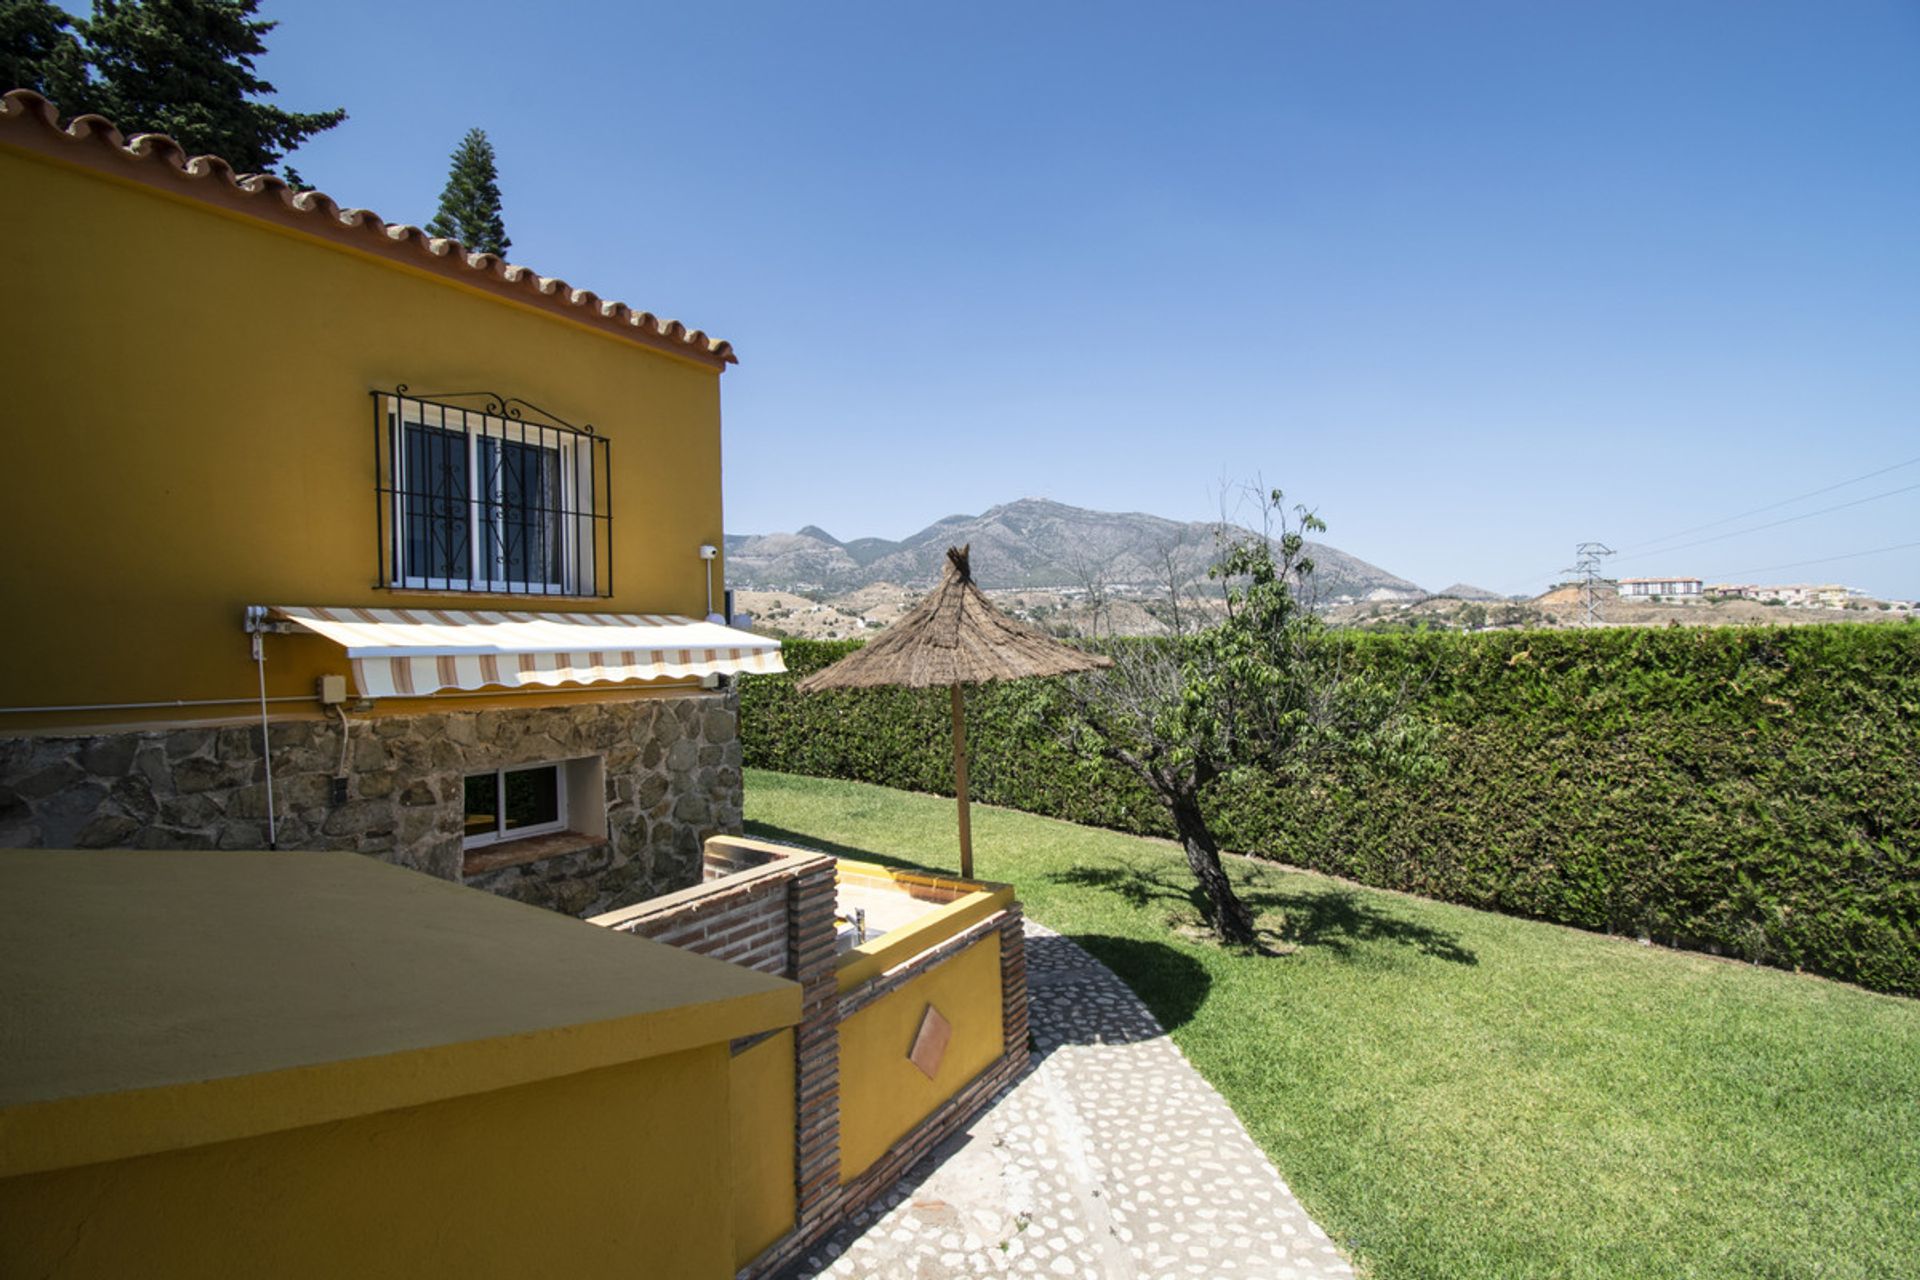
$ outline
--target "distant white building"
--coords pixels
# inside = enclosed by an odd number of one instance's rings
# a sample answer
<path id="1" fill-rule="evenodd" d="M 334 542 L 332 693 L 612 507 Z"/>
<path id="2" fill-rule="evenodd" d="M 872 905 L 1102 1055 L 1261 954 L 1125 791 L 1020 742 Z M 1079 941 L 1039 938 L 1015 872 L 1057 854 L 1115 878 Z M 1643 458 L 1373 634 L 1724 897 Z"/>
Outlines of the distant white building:
<path id="1" fill-rule="evenodd" d="M 1844 607 L 1851 593 L 1847 587 L 1835 584 L 1794 584 L 1761 588 L 1763 598 L 1777 598 L 1788 606 L 1840 608 Z"/>
<path id="2" fill-rule="evenodd" d="M 1625 578 L 1618 581 L 1618 594 L 1621 598 L 1650 600 L 1667 599 L 1700 599 L 1703 593 L 1702 579 L 1696 578 L 1653 577 L 1649 578 Z"/>
<path id="3" fill-rule="evenodd" d="M 1791 584 L 1769 585 L 1741 584 L 1715 584 L 1705 589 L 1709 597 L 1750 599 L 1763 602 L 1776 601 L 1791 607 L 1843 608 L 1853 594 L 1849 588 L 1836 584 Z"/>

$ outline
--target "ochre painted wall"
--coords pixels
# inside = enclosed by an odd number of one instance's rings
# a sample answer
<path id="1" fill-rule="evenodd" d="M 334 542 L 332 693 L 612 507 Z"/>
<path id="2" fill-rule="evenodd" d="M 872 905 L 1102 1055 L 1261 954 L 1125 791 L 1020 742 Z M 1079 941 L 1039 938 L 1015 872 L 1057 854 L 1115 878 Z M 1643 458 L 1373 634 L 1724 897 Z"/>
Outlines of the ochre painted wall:
<path id="1" fill-rule="evenodd" d="M 945 1100 L 956 1093 L 1003 1053 L 1003 1033 L 999 935 L 996 930 L 948 960 L 854 1013 L 840 1024 L 841 1182 L 856 1177 Z M 936 1077 L 930 1080 L 907 1058 L 928 1004 L 936 1006 L 952 1025 L 952 1038 Z"/>
<path id="2" fill-rule="evenodd" d="M 0 1180 L 0 1275 L 66 1277 L 274 1276 L 280 1280 L 350 1276 L 591 1276 L 730 1277 L 736 1268 L 729 1224 L 728 1049 L 720 1044 L 494 1092 L 253 1138 Z"/>
<path id="3" fill-rule="evenodd" d="M 697 546 L 722 542 L 719 371 L 467 287 L 201 204 L 0 145 L 0 284 L 7 306 L 7 442 L 0 591 L 13 617 L 0 646 L 0 707 L 251 698 L 257 680 L 240 620 L 246 604 L 502 607 L 505 597 L 426 595 L 377 589 L 371 390 L 407 383 L 417 393 L 489 390 L 530 400 L 611 440 L 615 594 L 547 608 L 704 614 L 707 581 Z M 321 671 L 347 672 L 341 650 L 315 637 L 268 637 L 269 695 L 308 694 Z M 221 707 L 83 717 L 0 715 L 0 732 L 69 723 L 220 717 Z M 314 709 L 287 702 L 275 714 Z"/>
<path id="4" fill-rule="evenodd" d="M 733 1235 L 736 1265 L 745 1265 L 793 1227 L 796 1211 L 795 1166 L 795 1066 L 793 1033 L 783 1030 L 732 1058 L 730 1078 L 731 1158 L 733 1186 Z"/>

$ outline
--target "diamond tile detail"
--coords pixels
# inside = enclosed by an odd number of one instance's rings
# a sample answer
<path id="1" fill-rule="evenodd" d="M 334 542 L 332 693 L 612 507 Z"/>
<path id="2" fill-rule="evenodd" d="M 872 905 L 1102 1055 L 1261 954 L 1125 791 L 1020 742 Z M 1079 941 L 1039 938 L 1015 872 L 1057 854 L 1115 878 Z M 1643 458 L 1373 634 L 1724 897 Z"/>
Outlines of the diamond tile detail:
<path id="1" fill-rule="evenodd" d="M 919 1070 L 930 1079 L 935 1079 L 952 1036 L 951 1023 L 930 1003 L 926 1009 L 908 1057 Z"/>

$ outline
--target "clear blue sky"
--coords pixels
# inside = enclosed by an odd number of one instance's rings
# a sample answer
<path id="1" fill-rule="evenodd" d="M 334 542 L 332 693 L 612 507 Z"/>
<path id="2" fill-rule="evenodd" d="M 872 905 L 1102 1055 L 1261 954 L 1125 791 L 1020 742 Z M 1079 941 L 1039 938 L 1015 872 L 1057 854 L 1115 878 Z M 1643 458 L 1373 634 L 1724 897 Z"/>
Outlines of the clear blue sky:
<path id="1" fill-rule="evenodd" d="M 1333 543 L 1433 588 L 1459 578 L 1500 590 L 1539 589 L 1585 537 L 1624 548 L 1920 455 L 1920 6 L 1906 0 L 1797 3 L 1370 3 L 1352 0 L 1237 5 L 430 3 L 268 1 L 281 24 L 262 69 L 290 107 L 347 106 L 352 119 L 293 157 L 310 182 L 394 221 L 426 221 L 462 131 L 482 125 L 497 144 L 515 260 L 734 340 L 743 363 L 724 377 L 728 528 L 739 533 L 821 524 L 841 536 L 903 536 L 939 517 L 1029 495 L 1193 519 L 1211 515 L 1221 479 L 1263 475 L 1321 509 Z M 1616 562 L 1620 574 L 1723 574 L 1920 540 L 1920 489 L 1776 528 Z M 1920 595 L 1920 547 L 1874 557 L 1743 575 Z M 1694 535 L 1703 538 L 1920 482 L 1919 465 Z"/>

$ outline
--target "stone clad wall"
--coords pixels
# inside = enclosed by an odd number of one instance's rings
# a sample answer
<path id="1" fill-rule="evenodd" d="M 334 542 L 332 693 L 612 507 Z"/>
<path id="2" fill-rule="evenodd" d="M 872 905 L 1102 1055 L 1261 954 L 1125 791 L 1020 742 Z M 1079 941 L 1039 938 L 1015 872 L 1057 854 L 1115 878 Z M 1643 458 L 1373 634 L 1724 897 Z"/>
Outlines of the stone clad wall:
<path id="1" fill-rule="evenodd" d="M 513 765 L 597 756 L 603 761 L 608 823 L 604 839 L 547 838 L 548 855 L 467 878 L 471 885 L 574 914 L 601 911 L 699 883 L 704 838 L 741 830 L 742 781 L 736 695 L 732 690 L 640 697 L 625 701 L 440 713 L 351 716 L 344 800 L 333 801 L 342 743 L 340 722 L 306 718 L 270 724 L 279 848 L 357 851 L 447 879 L 462 879 L 463 777 Z M 268 845 L 265 774 L 257 725 L 0 738 L 0 847 L 265 849 Z"/>

